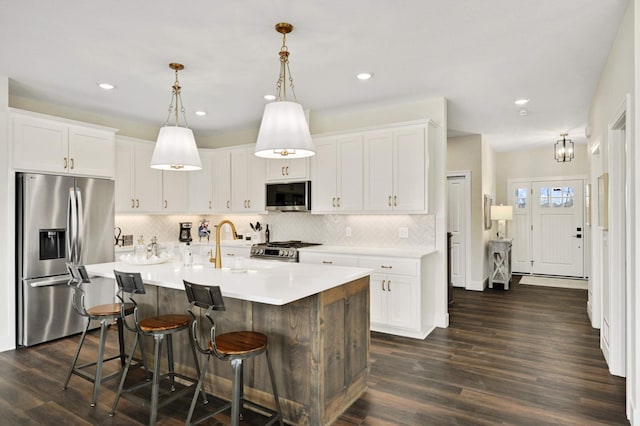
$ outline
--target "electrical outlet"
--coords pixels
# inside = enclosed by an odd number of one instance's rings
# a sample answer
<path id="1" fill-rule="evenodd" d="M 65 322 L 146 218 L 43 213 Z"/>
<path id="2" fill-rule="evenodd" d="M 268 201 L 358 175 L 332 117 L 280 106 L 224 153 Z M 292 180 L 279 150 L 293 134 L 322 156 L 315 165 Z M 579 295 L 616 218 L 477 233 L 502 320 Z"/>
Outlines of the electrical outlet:
<path id="1" fill-rule="evenodd" d="M 346 237 L 351 237 L 352 235 L 352 231 L 351 227 L 346 227 L 345 232 Z"/>
<path id="2" fill-rule="evenodd" d="M 399 230 L 399 238 L 408 238 L 409 234 L 409 231 L 407 227 L 400 227 Z"/>

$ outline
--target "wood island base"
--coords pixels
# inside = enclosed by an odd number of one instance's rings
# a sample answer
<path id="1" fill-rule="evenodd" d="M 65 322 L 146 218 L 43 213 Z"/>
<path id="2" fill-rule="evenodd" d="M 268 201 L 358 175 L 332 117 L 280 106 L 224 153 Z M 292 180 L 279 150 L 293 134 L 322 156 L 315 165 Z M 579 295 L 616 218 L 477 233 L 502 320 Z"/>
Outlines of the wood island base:
<path id="1" fill-rule="evenodd" d="M 226 311 L 215 312 L 217 334 L 246 329 L 267 334 L 269 340 L 268 347 L 275 374 L 284 418 L 287 423 L 301 425 L 329 425 L 365 392 L 369 363 L 370 334 L 369 325 L 369 277 L 365 276 L 299 300 L 280 306 L 229 298 L 225 298 Z M 135 298 L 141 306 L 140 317 L 159 314 L 185 312 L 188 306 L 184 291 L 146 284 L 147 294 Z M 265 357 L 261 357 L 245 362 L 244 374 L 245 394 L 247 398 L 269 407 L 274 406 Z M 206 384 L 206 392 L 227 400 L 231 397 L 231 364 L 216 359 L 209 367 Z M 177 371 L 196 377 L 187 333 L 180 333 L 174 337 L 174 352 Z M 203 341 L 208 338 L 208 321 L 200 321 Z M 153 348 L 150 337 L 145 343 L 145 348 Z"/>

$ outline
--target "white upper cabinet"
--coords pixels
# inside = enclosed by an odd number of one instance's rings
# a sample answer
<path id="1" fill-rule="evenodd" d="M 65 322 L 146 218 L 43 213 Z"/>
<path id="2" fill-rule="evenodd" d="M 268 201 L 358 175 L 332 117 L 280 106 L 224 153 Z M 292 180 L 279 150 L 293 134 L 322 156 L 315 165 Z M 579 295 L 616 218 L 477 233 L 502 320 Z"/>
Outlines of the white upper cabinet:
<path id="1" fill-rule="evenodd" d="M 427 191 L 429 162 L 426 126 L 422 124 L 364 133 L 364 207 L 365 211 L 378 212 L 423 213 L 428 212 Z"/>
<path id="2" fill-rule="evenodd" d="M 312 187 L 312 212 L 319 213 L 329 212 L 334 213 L 350 213 L 362 211 L 363 202 L 363 137 L 360 133 L 337 137 L 319 138 L 315 140 L 316 146 L 316 155 L 312 157 L 313 182 Z"/>
<path id="3" fill-rule="evenodd" d="M 128 138 L 118 137 L 116 141 L 115 200 L 115 211 L 123 213 L 158 213 L 163 211 L 163 176 L 162 171 L 150 168 L 150 164 L 154 147 L 154 143 Z"/>
<path id="4" fill-rule="evenodd" d="M 188 211 L 191 213 L 212 213 L 213 209 L 214 191 L 213 187 L 214 183 L 213 170 L 213 157 L 214 155 L 212 150 L 199 150 L 200 159 L 202 164 L 202 170 L 188 172 Z"/>
<path id="5" fill-rule="evenodd" d="M 12 112 L 11 119 L 14 161 L 13 165 L 16 170 L 38 171 L 77 175 L 113 178 L 114 174 L 114 136 L 116 130 L 97 126 L 83 125 L 70 121 L 33 113 L 26 113 Z"/>
<path id="6" fill-rule="evenodd" d="M 183 213 L 187 211 L 188 207 L 188 175 L 194 172 L 174 171 L 166 171 L 162 170 L 162 193 L 163 199 L 162 206 L 163 212 L 170 213 Z"/>
<path id="7" fill-rule="evenodd" d="M 271 161 L 255 156 L 253 152 L 254 148 L 249 146 L 248 148 L 239 148 L 231 150 L 231 210 L 236 213 L 265 212 L 265 175 L 266 161 Z"/>
<path id="8" fill-rule="evenodd" d="M 304 181 L 309 179 L 309 158 L 301 158 L 297 159 L 269 159 L 266 163 L 266 181 L 273 182 Z"/>
<path id="9" fill-rule="evenodd" d="M 231 212 L 231 151 L 227 150 L 215 150 L 213 154 L 213 212 L 222 214 Z"/>

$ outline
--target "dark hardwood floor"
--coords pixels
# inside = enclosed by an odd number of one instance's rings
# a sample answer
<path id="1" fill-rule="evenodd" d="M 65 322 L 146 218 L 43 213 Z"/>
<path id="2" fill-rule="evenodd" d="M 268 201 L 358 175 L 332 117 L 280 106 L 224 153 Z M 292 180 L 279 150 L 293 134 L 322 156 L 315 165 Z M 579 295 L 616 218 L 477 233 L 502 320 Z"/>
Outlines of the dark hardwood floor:
<path id="1" fill-rule="evenodd" d="M 598 331 L 590 327 L 586 313 L 586 291 L 528 286 L 513 283 L 509 292 L 498 289 L 475 292 L 456 289 L 450 311 L 450 328 L 436 330 L 424 341 L 372 333 L 371 368 L 368 391 L 339 418 L 335 425 L 484 425 L 493 424 L 516 425 L 625 425 L 625 380 L 609 374 L 598 344 Z M 113 380 L 102 387 L 97 407 L 90 408 L 91 383 L 74 376 L 67 391 L 61 387 L 79 336 L 68 338 L 26 349 L 0 353 L 0 424 L 41 424 L 70 425 L 93 424 L 105 425 L 146 424 L 148 417 L 147 410 L 122 399 L 115 417 L 108 416 L 117 383 Z M 183 425 L 188 404 L 187 400 L 180 400 L 161 410 L 158 425 Z M 229 418 L 223 415 L 206 424 L 228 424 Z M 88 346 L 95 350 L 98 335 L 93 332 Z M 260 424 L 258 416 L 251 416 L 245 424 Z M 84 357 L 88 361 L 93 354 L 86 350 Z"/>

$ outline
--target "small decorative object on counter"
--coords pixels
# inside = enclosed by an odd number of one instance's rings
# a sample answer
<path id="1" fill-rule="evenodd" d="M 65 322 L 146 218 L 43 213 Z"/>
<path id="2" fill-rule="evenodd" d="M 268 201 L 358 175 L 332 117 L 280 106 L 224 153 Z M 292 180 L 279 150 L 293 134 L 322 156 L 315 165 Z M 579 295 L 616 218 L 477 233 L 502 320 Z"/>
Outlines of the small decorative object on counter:
<path id="1" fill-rule="evenodd" d="M 205 219 L 204 219 L 200 222 L 198 230 L 199 241 L 201 241 L 203 237 L 206 237 L 207 241 L 208 242 L 210 238 L 210 234 L 209 221 Z"/>
<path id="2" fill-rule="evenodd" d="M 184 266 L 189 267 L 193 265 L 193 254 L 192 249 L 189 242 L 187 242 L 184 249 L 183 260 L 184 258 Z"/>
<path id="3" fill-rule="evenodd" d="M 133 244 L 133 235 L 123 235 L 122 238 L 122 246 L 132 246 Z"/>
<path id="4" fill-rule="evenodd" d="M 147 251 L 148 255 L 148 257 L 157 257 L 158 255 L 158 247 L 157 238 L 156 236 L 152 237 L 152 238 Z"/>
<path id="5" fill-rule="evenodd" d="M 265 237 L 265 243 L 269 243 L 270 241 L 270 233 L 269 226 L 270 225 L 266 224 Z"/>
<path id="6" fill-rule="evenodd" d="M 140 235 L 137 240 L 137 244 L 134 247 L 134 255 L 138 258 L 146 258 L 147 256 L 147 249 L 145 244 L 143 235 Z"/>

